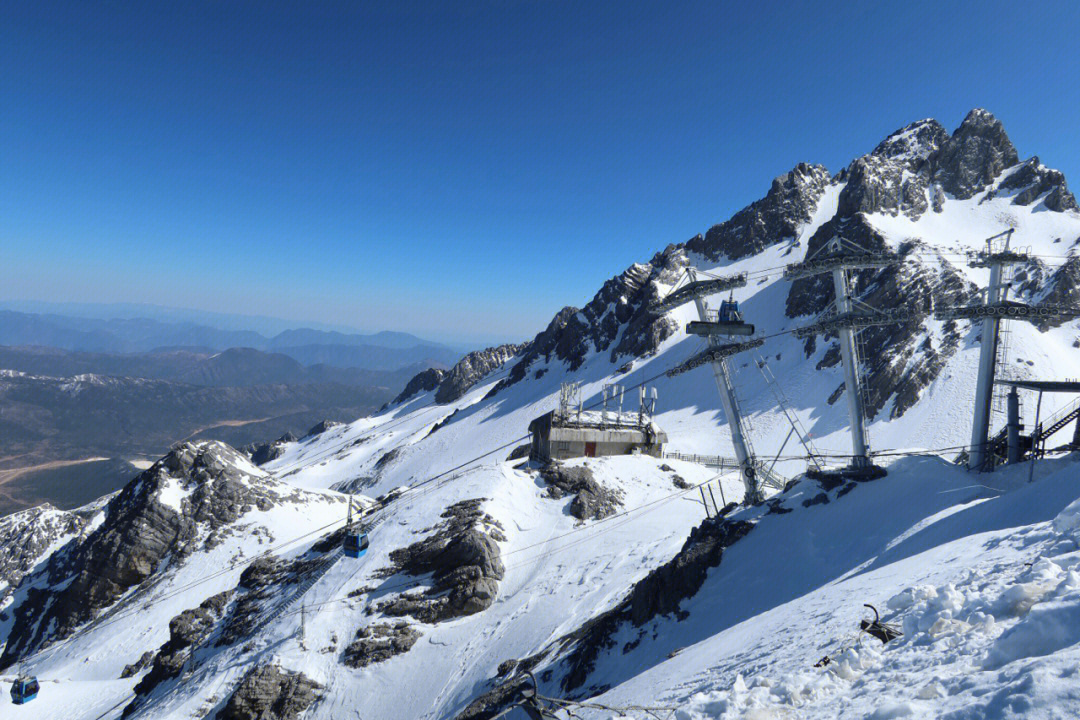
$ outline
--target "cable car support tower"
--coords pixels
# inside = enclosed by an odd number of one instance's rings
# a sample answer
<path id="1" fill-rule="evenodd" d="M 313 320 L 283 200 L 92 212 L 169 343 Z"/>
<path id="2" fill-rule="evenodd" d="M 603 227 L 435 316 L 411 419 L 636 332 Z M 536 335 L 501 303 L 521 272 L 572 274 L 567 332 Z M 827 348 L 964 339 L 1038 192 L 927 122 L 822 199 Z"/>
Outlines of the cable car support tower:
<path id="1" fill-rule="evenodd" d="M 745 503 L 754 504 L 763 501 L 762 484 L 783 486 L 766 473 L 764 482 L 759 481 L 757 463 L 745 429 L 738 401 L 726 362 L 728 356 L 756 348 L 764 344 L 764 339 L 753 339 L 741 342 L 722 343 L 720 337 L 753 335 L 755 327 L 744 322 L 733 301 L 725 301 L 715 319 L 711 317 L 705 299 L 709 295 L 744 287 L 747 283 L 747 275 L 743 273 L 728 277 L 704 280 L 698 280 L 696 271 L 691 267 L 687 271 L 690 282 L 657 301 L 650 308 L 653 312 L 662 313 L 693 301 L 696 307 L 699 320 L 689 323 L 686 329 L 688 333 L 704 337 L 709 348 L 666 373 L 671 378 L 707 363 L 712 365 L 714 376 L 730 431 L 745 490 Z"/>
<path id="2" fill-rule="evenodd" d="M 838 334 L 845 382 L 845 392 L 849 413 L 853 450 L 851 462 L 847 467 L 837 470 L 810 469 L 810 475 L 837 475 L 865 480 L 884 476 L 887 471 L 871 462 L 869 445 L 867 437 L 865 399 L 856 334 L 859 328 L 878 325 L 903 323 L 923 318 L 923 313 L 906 310 L 880 311 L 852 297 L 849 272 L 860 269 L 879 269 L 899 264 L 900 260 L 893 252 L 871 252 L 835 236 L 805 261 L 788 265 L 784 271 L 784 278 L 791 281 L 827 273 L 831 273 L 835 292 L 835 300 L 814 322 L 795 331 L 794 335 L 801 338 L 834 333 Z"/>
<path id="3" fill-rule="evenodd" d="M 1010 249 L 1013 228 L 986 239 L 986 250 L 975 253 L 969 259 L 969 266 L 990 268 L 990 276 L 982 304 L 966 306 L 937 308 L 934 315 L 940 320 L 982 320 L 982 330 L 974 412 L 968 460 L 969 470 L 984 471 L 993 469 L 992 456 L 988 451 L 990 422 L 1000 338 L 1000 321 L 1005 320 L 1022 320 L 1034 323 L 1060 318 L 1080 318 L 1080 308 L 1057 305 L 1045 305 L 1033 306 L 1007 299 L 1008 282 L 1006 278 L 1008 265 L 1029 260 L 1029 252 Z"/>

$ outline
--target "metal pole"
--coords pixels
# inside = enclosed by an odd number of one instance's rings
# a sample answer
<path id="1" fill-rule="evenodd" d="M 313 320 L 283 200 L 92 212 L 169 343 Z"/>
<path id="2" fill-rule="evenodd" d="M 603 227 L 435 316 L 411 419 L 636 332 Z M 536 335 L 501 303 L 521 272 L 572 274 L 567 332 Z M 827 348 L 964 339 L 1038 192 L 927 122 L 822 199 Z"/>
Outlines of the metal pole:
<path id="1" fill-rule="evenodd" d="M 722 358 L 711 363 L 724 412 L 731 432 L 732 442 L 740 467 L 745 490 L 745 503 L 756 503 L 761 499 L 756 480 L 752 453 L 748 447 L 738 403 L 725 360 Z M 704 322 L 708 321 L 706 305 L 703 298 L 699 296 L 694 300 L 700 320 Z M 715 348 L 721 344 L 716 336 L 707 336 L 706 340 L 710 348 Z M 691 281 L 696 281 L 696 272 L 689 270 Z"/>
<path id="2" fill-rule="evenodd" d="M 854 340 L 854 330 L 848 326 L 839 329 L 840 346 L 844 371 L 846 394 L 851 428 L 853 452 L 852 466 L 861 468 L 870 466 L 865 427 L 865 411 L 863 406 L 857 364 L 858 360 Z M 842 267 L 832 271 L 836 300 L 837 313 L 841 315 L 852 311 L 852 305 L 847 280 Z"/>
<path id="3" fill-rule="evenodd" d="M 1020 432 L 1021 428 L 1019 406 L 1019 398 L 1017 386 L 1013 386 L 1006 398 L 1007 402 L 1007 463 L 1012 464 L 1019 462 L 1021 458 L 1020 445 Z"/>
<path id="4" fill-rule="evenodd" d="M 986 466 L 986 455 L 989 433 L 989 429 L 997 351 L 999 320 L 996 316 L 989 315 L 983 319 L 978 374 L 968 467 L 972 470 L 983 470 Z M 1002 263 L 996 262 L 991 265 L 989 285 L 987 289 L 985 305 L 999 301 Z"/>
<path id="5" fill-rule="evenodd" d="M 701 493 L 703 504 L 705 511 L 707 520 L 710 516 L 710 514 L 706 498 L 704 491 L 704 486 L 698 486 Z"/>
<path id="6" fill-rule="evenodd" d="M 1034 467 L 1039 454 L 1036 451 L 1037 437 L 1040 432 L 1039 421 L 1040 416 L 1043 391 L 1039 390 L 1035 419 L 1032 434 L 1031 459 L 1031 463 L 1029 467 L 1029 483 L 1033 481 Z"/>

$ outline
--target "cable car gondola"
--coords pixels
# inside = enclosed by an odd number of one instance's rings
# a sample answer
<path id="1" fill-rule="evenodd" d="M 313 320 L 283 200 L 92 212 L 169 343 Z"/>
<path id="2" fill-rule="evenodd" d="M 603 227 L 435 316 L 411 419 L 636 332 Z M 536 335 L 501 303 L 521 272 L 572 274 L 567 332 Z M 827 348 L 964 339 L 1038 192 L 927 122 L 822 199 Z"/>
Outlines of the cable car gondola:
<path id="1" fill-rule="evenodd" d="M 20 705 L 35 699 L 40 689 L 40 685 L 36 677 L 20 675 L 12 684 L 11 693 L 12 700 L 14 704 Z"/>
<path id="2" fill-rule="evenodd" d="M 755 331 L 755 326 L 744 321 L 738 302 L 732 299 L 722 301 L 715 321 L 693 321 L 688 324 L 686 329 L 689 334 L 704 336 L 714 336 L 753 335 Z"/>
<path id="3" fill-rule="evenodd" d="M 352 518 L 352 496 L 350 495 L 348 499 L 348 509 L 345 530 L 345 535 L 342 542 L 342 550 L 345 556 L 352 558 L 358 558 L 364 555 L 369 545 L 369 541 L 366 527 L 354 528 Z"/>
<path id="4" fill-rule="evenodd" d="M 348 529 L 343 541 L 343 551 L 346 556 L 352 558 L 358 558 L 363 556 L 366 552 L 369 545 L 368 535 L 366 531 L 356 531 Z"/>

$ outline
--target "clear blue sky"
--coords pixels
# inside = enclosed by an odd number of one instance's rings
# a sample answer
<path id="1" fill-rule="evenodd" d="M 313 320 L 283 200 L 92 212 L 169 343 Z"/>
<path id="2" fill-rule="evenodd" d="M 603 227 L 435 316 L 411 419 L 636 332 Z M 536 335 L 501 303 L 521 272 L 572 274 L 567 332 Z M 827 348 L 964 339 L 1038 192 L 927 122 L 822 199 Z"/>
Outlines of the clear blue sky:
<path id="1" fill-rule="evenodd" d="M 835 171 L 907 122 L 931 115 L 952 130 L 971 107 L 985 106 L 1001 118 L 1023 157 L 1036 154 L 1080 186 L 1080 3 L 954 2 L 517 2 L 104 2 L 0 1 L 0 299 L 150 303 L 277 316 L 473 341 L 532 337 L 563 304 L 584 304 L 605 279 L 667 245 L 701 232 L 767 191 L 770 179 L 801 161 L 822 163 Z"/>

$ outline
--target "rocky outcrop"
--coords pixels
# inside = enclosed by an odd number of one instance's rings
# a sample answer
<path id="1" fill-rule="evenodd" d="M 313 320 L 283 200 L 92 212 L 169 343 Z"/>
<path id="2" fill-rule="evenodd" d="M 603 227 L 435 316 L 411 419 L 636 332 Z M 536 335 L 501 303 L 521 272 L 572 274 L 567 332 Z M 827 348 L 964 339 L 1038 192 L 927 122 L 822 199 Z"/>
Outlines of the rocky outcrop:
<path id="1" fill-rule="evenodd" d="M 766 196 L 736 213 L 730 220 L 710 228 L 703 236 L 699 235 L 686 243 L 686 249 L 714 261 L 724 257 L 734 260 L 755 254 L 772 245 L 796 238 L 801 225 L 810 220 L 820 198 L 832 177 L 824 166 L 801 163 L 789 172 L 775 178 Z"/>
<path id="2" fill-rule="evenodd" d="M 1063 263 L 1049 278 L 1049 289 L 1037 303 L 1041 305 L 1053 305 L 1080 306 L 1080 257 L 1072 256 Z M 1070 322 L 1069 318 L 1058 317 L 1040 322 L 1039 327 L 1042 331 Z"/>
<path id="3" fill-rule="evenodd" d="M 42 559 L 46 552 L 65 537 L 75 538 L 85 525 L 85 520 L 74 514 L 56 509 L 50 505 L 45 504 L 0 518 L 0 609 L 4 608 L 6 599 L 26 574 L 32 570 Z"/>
<path id="4" fill-rule="evenodd" d="M 403 594 L 378 606 L 379 611 L 391 616 L 409 616 L 428 623 L 474 614 L 487 608 L 494 602 L 504 570 L 498 543 L 505 540 L 498 522 L 480 510 L 483 499 L 473 499 L 456 503 L 443 512 L 444 521 L 435 528 L 435 532 L 417 543 L 393 551 L 390 555 L 395 571 L 413 575 L 432 574 L 432 586 L 422 593 Z"/>
<path id="5" fill-rule="evenodd" d="M 677 331 L 677 322 L 665 315 L 658 315 L 649 310 L 649 306 L 658 296 L 658 283 L 669 286 L 676 283 L 688 262 L 685 247 L 673 245 L 656 255 L 648 264 L 635 264 L 618 276 L 607 281 L 586 307 L 582 309 L 567 307 L 559 312 L 544 331 L 538 334 L 527 346 L 505 379 L 496 387 L 496 391 L 525 379 L 534 365 L 558 360 L 565 363 L 569 371 L 575 371 L 583 364 L 588 353 L 610 351 L 609 358 L 613 363 L 623 356 L 642 357 L 655 353 L 661 343 Z"/>
<path id="6" fill-rule="evenodd" d="M 341 426 L 342 422 L 325 419 L 310 428 L 305 435 L 304 438 L 310 438 L 321 434 L 334 427 Z"/>
<path id="7" fill-rule="evenodd" d="M 395 624 L 381 624 L 362 628 L 357 632 L 355 640 L 344 650 L 342 662 L 349 667 L 359 668 L 387 660 L 394 656 L 407 652 L 420 637 L 420 633 L 402 621 Z"/>
<path id="8" fill-rule="evenodd" d="M 1017 152 L 1007 135 L 1001 122 L 985 109 L 975 109 L 970 112 L 952 135 L 930 159 L 933 170 L 933 179 L 948 193 L 958 199 L 969 199 L 990 185 L 1002 171 L 1017 164 L 1018 160 Z"/>
<path id="9" fill-rule="evenodd" d="M 153 574 L 164 560 L 180 563 L 196 548 L 216 545 L 240 516 L 253 509 L 268 510 L 285 497 L 270 479 L 249 475 L 247 460 L 223 443 L 207 441 L 181 444 L 126 486 L 105 508 L 106 519 L 86 540 L 69 551 L 56 554 L 49 560 L 47 589 L 34 589 L 15 611 L 15 622 L 0 662 L 3 667 L 49 640 L 63 638 Z"/>
<path id="10" fill-rule="evenodd" d="M 393 401 L 394 404 L 403 402 L 422 392 L 429 392 L 436 389 L 442 381 L 447 372 L 443 370 L 435 367 L 423 370 L 411 378 L 403 390 Z"/>
<path id="11" fill-rule="evenodd" d="M 451 368 L 442 379 L 435 396 L 436 402 L 442 404 L 452 402 L 462 396 L 480 380 L 501 367 L 525 348 L 526 344 L 507 344 L 469 353 Z"/>
<path id="12" fill-rule="evenodd" d="M 614 514 L 621 505 L 622 494 L 618 491 L 605 488 L 596 481 L 590 469 L 584 466 L 568 467 L 557 462 L 552 463 L 543 470 L 541 476 L 548 487 L 547 496 L 556 499 L 569 495 L 575 496 L 569 507 L 569 513 L 580 521 L 591 519 L 601 519 Z"/>
<path id="13" fill-rule="evenodd" d="M 1075 197 L 1068 189 L 1064 176 L 1060 171 L 1048 168 L 1041 164 L 1038 157 L 1033 157 L 1023 163 L 999 184 L 995 191 L 987 194 L 987 199 L 1002 195 L 1014 194 L 1013 204 L 1025 206 L 1030 205 L 1042 198 L 1043 206 L 1052 211 L 1059 212 L 1078 209 Z"/>
<path id="14" fill-rule="evenodd" d="M 321 695 L 322 686 L 300 673 L 292 672 L 275 665 L 264 665 L 255 668 L 248 673 L 217 715 L 217 720 L 294 720 L 302 715 Z"/>
<path id="15" fill-rule="evenodd" d="M 174 617 L 169 624 L 170 639 L 153 655 L 153 661 L 149 671 L 134 688 L 137 698 L 124 709 L 125 718 L 134 713 L 140 705 L 140 700 L 164 681 L 177 677 L 192 658 L 193 651 L 210 635 L 223 615 L 232 593 L 228 591 L 210 597 L 195 608 L 187 610 Z M 146 661 L 148 655 L 144 654 L 139 663 Z"/>
<path id="16" fill-rule="evenodd" d="M 296 442 L 297 438 L 291 432 L 287 432 L 275 441 L 266 443 L 251 444 L 242 448 L 243 452 L 248 456 L 253 464 L 260 466 L 278 458 L 285 452 L 285 446 L 289 443 Z"/>
<path id="17" fill-rule="evenodd" d="M 672 614 L 678 616 L 680 603 L 698 592 L 705 580 L 709 569 L 720 565 L 725 549 L 742 538 L 753 529 L 754 525 L 745 521 L 727 519 L 723 516 L 735 506 L 731 505 L 693 530 L 683 547 L 671 561 L 653 571 L 633 586 L 629 596 L 613 609 L 589 621 L 572 636 L 574 647 L 567 658 L 568 671 L 562 681 L 563 688 L 569 691 L 583 686 L 593 669 L 601 651 L 614 645 L 613 638 L 620 627 L 628 623 L 638 628 L 659 615 Z"/>
<path id="18" fill-rule="evenodd" d="M 237 599 L 226 616 L 215 644 L 219 646 L 230 645 L 252 636 L 268 616 L 278 607 L 296 596 L 297 586 L 302 586 L 305 581 L 324 572 L 337 557 L 328 553 L 339 546 L 344 533 L 340 530 L 312 546 L 312 552 L 295 559 L 284 560 L 271 555 L 259 556 L 248 565 L 241 574 L 237 587 Z"/>

